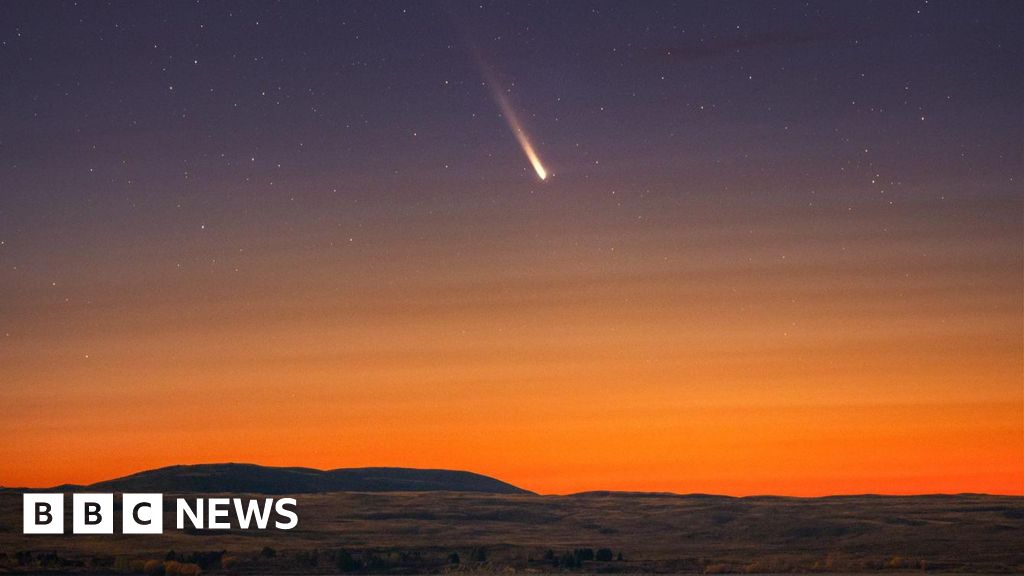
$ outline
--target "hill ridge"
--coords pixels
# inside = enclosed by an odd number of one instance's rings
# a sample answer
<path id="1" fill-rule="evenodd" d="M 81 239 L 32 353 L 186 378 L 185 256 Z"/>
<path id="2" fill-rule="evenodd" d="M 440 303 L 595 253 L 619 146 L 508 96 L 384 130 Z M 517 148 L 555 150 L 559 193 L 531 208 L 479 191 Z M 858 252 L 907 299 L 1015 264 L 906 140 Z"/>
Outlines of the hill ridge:
<path id="1" fill-rule="evenodd" d="M 497 494 L 533 494 L 531 492 L 495 478 L 470 471 L 427 468 L 383 467 L 336 468 L 324 470 L 306 467 L 267 466 L 249 463 L 227 462 L 229 463 L 178 464 L 142 471 L 82 486 L 83 489 L 126 492 L 206 493 L 229 492 L 270 494 L 344 492 L 389 492 L 410 491 L 417 492 L 440 491 L 488 493 Z"/>

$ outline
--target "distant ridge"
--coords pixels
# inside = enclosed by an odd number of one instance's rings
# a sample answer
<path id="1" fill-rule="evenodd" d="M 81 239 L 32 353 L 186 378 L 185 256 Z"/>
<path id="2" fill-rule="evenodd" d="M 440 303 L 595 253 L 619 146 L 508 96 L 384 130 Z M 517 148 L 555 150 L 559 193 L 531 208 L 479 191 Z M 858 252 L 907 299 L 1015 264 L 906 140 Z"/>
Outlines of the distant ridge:
<path id="1" fill-rule="evenodd" d="M 666 491 L 629 491 L 607 490 L 594 490 L 567 494 L 571 497 L 600 497 L 617 496 L 641 498 L 653 498 L 672 497 L 698 499 L 737 499 L 737 497 L 727 495 L 723 495 L 702 493 L 678 493 Z"/>
<path id="2" fill-rule="evenodd" d="M 208 493 L 225 492 L 275 494 L 342 492 L 452 491 L 503 494 L 533 494 L 531 492 L 490 477 L 466 471 L 383 467 L 324 470 L 298 467 L 273 467 L 250 464 L 226 463 L 218 464 L 179 465 L 150 470 L 93 484 L 85 487 L 92 490 L 119 492 Z"/>

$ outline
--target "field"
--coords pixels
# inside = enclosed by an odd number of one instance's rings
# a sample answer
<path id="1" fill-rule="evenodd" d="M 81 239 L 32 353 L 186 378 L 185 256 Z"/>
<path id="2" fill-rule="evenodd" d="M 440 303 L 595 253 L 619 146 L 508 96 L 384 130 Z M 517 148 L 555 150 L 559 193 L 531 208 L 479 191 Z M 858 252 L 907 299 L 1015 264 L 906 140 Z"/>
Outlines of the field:
<path id="1" fill-rule="evenodd" d="M 607 493 L 566 496 L 504 495 L 439 492 L 411 493 L 337 493 L 296 495 L 300 521 L 296 530 L 194 532 L 173 530 L 173 509 L 165 511 L 166 532 L 159 536 L 30 536 L 21 534 L 21 495 L 16 492 L 0 493 L 0 571 L 188 573 L 200 569 L 207 573 L 284 573 L 498 571 L 674 572 L 678 573 L 861 572 L 904 570 L 953 572 L 1024 573 L 1024 498 L 974 495 L 894 497 L 859 496 L 804 499 L 770 497 L 741 498 Z"/>

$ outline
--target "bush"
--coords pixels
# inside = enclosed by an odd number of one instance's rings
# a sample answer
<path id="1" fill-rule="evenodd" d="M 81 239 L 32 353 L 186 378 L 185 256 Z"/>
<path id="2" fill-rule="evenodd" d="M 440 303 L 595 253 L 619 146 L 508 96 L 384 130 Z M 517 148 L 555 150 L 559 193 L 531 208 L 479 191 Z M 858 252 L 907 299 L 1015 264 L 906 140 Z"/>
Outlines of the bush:
<path id="1" fill-rule="evenodd" d="M 200 568 L 205 569 L 215 568 L 219 566 L 222 558 L 227 552 L 223 550 L 219 551 L 197 551 L 187 555 L 178 554 L 177 561 L 197 564 Z"/>
<path id="2" fill-rule="evenodd" d="M 147 576 L 164 576 L 164 565 L 162 561 L 158 560 L 151 560 L 144 562 L 143 571 Z"/>
<path id="3" fill-rule="evenodd" d="M 193 563 L 176 563 L 175 571 L 173 572 L 176 576 L 199 576 L 202 571 L 198 565 Z M 165 573 L 169 576 L 173 573 L 168 571 Z"/>
<path id="4" fill-rule="evenodd" d="M 386 571 L 387 567 L 387 562 L 385 559 L 378 556 L 375 554 L 371 553 L 364 556 L 365 569 L 372 573 L 380 573 Z"/>
<path id="5" fill-rule="evenodd" d="M 335 563 L 338 570 L 342 572 L 352 572 L 360 569 L 360 564 L 350 553 L 345 550 L 339 550 L 336 555 Z"/>
<path id="6" fill-rule="evenodd" d="M 595 560 L 603 562 L 609 562 L 613 560 L 613 553 L 611 549 L 607 548 L 602 548 L 596 551 Z"/>

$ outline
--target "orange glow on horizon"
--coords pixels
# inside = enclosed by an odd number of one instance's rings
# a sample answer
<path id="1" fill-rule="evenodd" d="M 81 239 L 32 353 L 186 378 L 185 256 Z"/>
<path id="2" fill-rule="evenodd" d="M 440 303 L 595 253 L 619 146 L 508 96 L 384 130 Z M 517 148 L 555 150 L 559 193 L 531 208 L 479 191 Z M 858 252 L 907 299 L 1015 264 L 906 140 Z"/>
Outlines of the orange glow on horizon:
<path id="1" fill-rule="evenodd" d="M 90 305 L 50 303 L 44 290 L 20 295 L 20 308 L 38 315 L 12 318 L 12 331 L 27 335 L 0 351 L 8 383 L 0 392 L 3 405 L 0 484 L 10 486 L 85 483 L 170 464 L 231 461 L 325 468 L 380 465 L 464 469 L 490 475 L 543 494 L 603 489 L 748 494 L 922 493 L 958 491 L 1024 494 L 1024 404 L 1021 391 L 1022 349 L 1016 272 L 957 254 L 907 276 L 891 273 L 891 257 L 871 251 L 851 254 L 845 267 L 831 266 L 825 256 L 830 238 L 789 259 L 785 273 L 750 267 L 731 238 L 691 229 L 727 267 L 709 267 L 683 257 L 664 270 L 629 265 L 630 252 L 659 254 L 660 235 L 623 239 L 615 271 L 584 255 L 551 253 L 544 228 L 525 250 L 533 260 L 494 259 L 495 250 L 510 255 L 497 234 L 464 250 L 456 269 L 418 267 L 453 247 L 423 244 L 384 263 L 347 263 L 366 272 L 354 279 L 325 266 L 314 268 L 287 252 L 256 261 L 232 283 L 168 275 L 127 297 L 90 274 L 68 280 Z M 563 257 L 588 262 L 588 267 L 567 265 Z M 536 265 L 537 254 L 556 254 Z"/>

